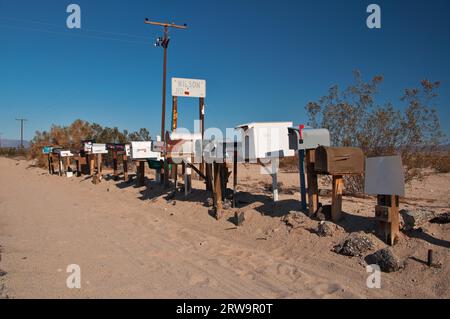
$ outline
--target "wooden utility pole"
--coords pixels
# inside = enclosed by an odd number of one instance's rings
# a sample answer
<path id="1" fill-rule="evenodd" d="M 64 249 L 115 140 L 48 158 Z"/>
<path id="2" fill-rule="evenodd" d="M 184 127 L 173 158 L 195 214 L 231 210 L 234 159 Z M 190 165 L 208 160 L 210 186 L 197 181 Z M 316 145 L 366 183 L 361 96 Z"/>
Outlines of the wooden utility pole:
<path id="1" fill-rule="evenodd" d="M 22 150 L 24 148 L 23 141 L 23 134 L 24 122 L 28 120 L 24 118 L 19 118 L 17 119 L 16 117 L 16 121 L 20 121 L 21 123 L 21 142 L 20 146 Z"/>
<path id="2" fill-rule="evenodd" d="M 163 47 L 164 51 L 163 69 L 163 73 L 162 106 L 162 112 L 161 133 L 161 137 L 164 142 L 165 139 L 165 121 L 166 99 L 166 81 L 167 59 L 167 49 L 169 45 L 170 40 L 169 35 L 169 28 L 183 29 L 187 29 L 187 24 L 181 25 L 177 25 L 173 23 L 163 23 L 151 21 L 147 18 L 146 18 L 144 23 L 149 25 L 162 26 L 164 31 L 163 37 L 159 37 L 154 45 Z"/>
<path id="3" fill-rule="evenodd" d="M 173 23 L 165 23 L 150 21 L 147 17 L 144 22 L 145 24 L 159 26 L 163 27 L 164 33 L 163 37 L 156 38 L 155 47 L 161 46 L 164 50 L 163 69 L 162 101 L 162 109 L 161 132 L 161 138 L 164 143 L 166 141 L 165 136 L 166 97 L 166 87 L 167 55 L 167 51 L 169 44 L 170 40 L 169 35 L 169 28 L 182 29 L 187 29 L 187 25 L 177 25 Z M 166 157 L 165 152 L 163 153 L 164 161 L 164 184 L 166 188 L 168 184 L 168 165 Z"/>

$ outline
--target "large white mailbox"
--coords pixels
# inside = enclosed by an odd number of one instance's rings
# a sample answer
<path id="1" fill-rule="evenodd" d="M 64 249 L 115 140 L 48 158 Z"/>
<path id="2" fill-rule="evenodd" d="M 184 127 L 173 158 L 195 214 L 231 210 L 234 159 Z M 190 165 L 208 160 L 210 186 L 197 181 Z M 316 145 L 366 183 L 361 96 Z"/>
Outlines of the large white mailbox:
<path id="1" fill-rule="evenodd" d="M 305 128 L 301 130 L 301 137 L 299 128 L 291 127 L 289 129 L 289 145 L 290 149 L 295 150 L 306 150 L 315 149 L 320 146 L 330 146 L 330 135 L 328 129 L 319 129 Z"/>
<path id="2" fill-rule="evenodd" d="M 134 160 L 138 160 L 151 159 L 160 160 L 161 158 L 160 153 L 158 152 L 153 152 L 152 149 L 152 141 L 133 141 L 135 142 L 131 142 L 131 158 Z"/>
<path id="3" fill-rule="evenodd" d="M 293 126 L 293 122 L 256 122 L 254 123 L 244 124 L 236 127 L 237 130 L 241 130 L 244 154 L 244 158 L 251 161 L 254 160 L 268 158 L 278 158 L 294 156 L 294 150 L 289 148 L 289 141 L 288 128 Z"/>

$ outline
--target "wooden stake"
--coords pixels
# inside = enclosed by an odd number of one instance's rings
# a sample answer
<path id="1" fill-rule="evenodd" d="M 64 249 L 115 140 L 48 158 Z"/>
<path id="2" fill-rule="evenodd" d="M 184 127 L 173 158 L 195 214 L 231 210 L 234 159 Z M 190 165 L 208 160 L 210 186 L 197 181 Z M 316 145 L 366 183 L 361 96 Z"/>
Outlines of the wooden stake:
<path id="1" fill-rule="evenodd" d="M 317 175 L 314 168 L 314 150 L 307 150 L 306 155 L 307 180 L 308 188 L 308 197 L 309 217 L 315 214 L 318 208 L 319 199 L 318 196 L 318 184 Z"/>
<path id="2" fill-rule="evenodd" d="M 124 178 L 125 182 L 128 182 L 129 178 L 128 173 L 128 163 L 127 156 L 125 153 L 123 156 L 123 166 Z"/>
<path id="3" fill-rule="evenodd" d="M 117 151 L 113 151 L 113 175 L 114 179 L 117 179 L 118 177 L 118 164 Z"/>
<path id="4" fill-rule="evenodd" d="M 139 161 L 137 176 L 137 186 L 140 187 L 144 186 L 145 184 L 145 165 L 144 161 Z"/>
<path id="5" fill-rule="evenodd" d="M 400 220 L 399 213 L 399 197 L 394 195 L 377 195 L 377 205 L 375 210 L 376 214 L 376 217 L 379 221 L 382 234 L 386 243 L 393 246 L 398 238 L 400 232 L 399 227 Z"/>
<path id="6" fill-rule="evenodd" d="M 331 215 L 332 221 L 336 222 L 340 220 L 342 216 L 342 197 L 344 185 L 343 178 L 341 175 L 333 175 L 332 190 L 332 200 Z"/>
<path id="7" fill-rule="evenodd" d="M 221 169 L 222 164 L 218 163 L 214 163 L 214 198 L 216 214 L 216 219 L 219 220 L 222 216 L 222 208 L 223 210 L 222 203 L 222 198 L 221 179 L 221 175 L 222 167 Z"/>

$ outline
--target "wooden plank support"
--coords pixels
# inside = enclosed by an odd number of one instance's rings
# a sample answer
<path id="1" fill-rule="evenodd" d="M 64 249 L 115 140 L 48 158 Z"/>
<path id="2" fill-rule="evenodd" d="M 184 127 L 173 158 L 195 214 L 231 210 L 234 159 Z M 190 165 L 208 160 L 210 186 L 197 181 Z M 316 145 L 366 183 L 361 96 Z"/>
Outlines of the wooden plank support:
<path id="1" fill-rule="evenodd" d="M 117 151 L 113 151 L 113 176 L 114 180 L 117 180 L 118 178 L 119 173 L 118 172 L 118 156 Z"/>
<path id="2" fill-rule="evenodd" d="M 331 215 L 332 221 L 336 222 L 340 220 L 342 217 L 342 197 L 344 185 L 344 183 L 342 175 L 333 175 L 332 188 L 332 200 Z"/>
<path id="3" fill-rule="evenodd" d="M 399 200 L 399 196 L 393 195 L 377 195 L 377 205 L 375 211 L 376 219 L 379 220 L 380 228 L 383 238 L 388 245 L 393 245 L 397 242 L 400 231 Z"/>
<path id="4" fill-rule="evenodd" d="M 202 179 L 206 180 L 206 177 L 194 164 L 190 163 L 186 163 L 186 167 L 187 165 L 188 167 L 193 169 Z"/>
<path id="5" fill-rule="evenodd" d="M 209 163 L 206 163 L 205 167 L 206 171 L 206 190 L 209 191 L 213 192 L 213 184 L 212 180 L 213 176 L 213 164 Z"/>
<path id="6" fill-rule="evenodd" d="M 238 167 L 237 158 L 238 154 L 237 153 L 237 141 L 234 141 L 233 163 L 233 204 L 232 202 L 233 208 L 236 208 L 236 202 L 237 184 L 237 165 Z"/>
<path id="7" fill-rule="evenodd" d="M 199 98 L 199 112 L 200 126 L 200 131 L 202 135 L 201 141 L 202 145 L 202 151 L 203 149 L 203 141 L 205 128 L 204 127 L 204 123 L 205 111 L 204 98 Z M 201 177 L 205 180 L 206 180 L 205 173 L 205 166 L 204 162 L 203 153 L 202 154 L 202 158 L 199 169 L 202 174 L 197 174 Z"/>
<path id="8" fill-rule="evenodd" d="M 307 182 L 308 186 L 308 212 L 310 217 L 315 214 L 318 208 L 319 201 L 318 192 L 319 194 L 318 187 L 318 181 L 314 166 L 314 150 L 307 150 L 306 155 Z"/>
<path id="9" fill-rule="evenodd" d="M 124 154 L 123 157 L 123 167 L 124 177 L 124 181 L 127 182 L 129 181 L 128 168 L 128 159 L 126 154 Z"/>
<path id="10" fill-rule="evenodd" d="M 144 161 L 140 161 L 138 162 L 137 171 L 137 186 L 140 187 L 144 186 L 145 184 L 145 163 Z"/>
<path id="11" fill-rule="evenodd" d="M 223 211 L 222 200 L 222 190 L 221 183 L 222 185 L 221 178 L 222 164 L 220 163 L 214 163 L 214 184 L 213 195 L 215 211 L 215 216 L 218 221 L 222 216 Z"/>
<path id="12" fill-rule="evenodd" d="M 90 155 L 86 155 L 88 156 L 89 168 L 89 175 L 93 176 L 95 172 L 95 161 L 94 154 L 88 154 Z"/>

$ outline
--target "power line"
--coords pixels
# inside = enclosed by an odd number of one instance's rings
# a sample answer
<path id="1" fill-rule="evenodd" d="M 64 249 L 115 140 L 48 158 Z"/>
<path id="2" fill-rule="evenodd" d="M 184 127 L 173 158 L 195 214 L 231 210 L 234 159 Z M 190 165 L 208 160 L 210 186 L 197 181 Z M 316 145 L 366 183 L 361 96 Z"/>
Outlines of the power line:
<path id="1" fill-rule="evenodd" d="M 106 31 L 93 29 L 83 27 L 78 31 L 87 32 L 100 33 L 112 35 L 116 35 L 125 37 L 141 39 L 146 40 L 149 38 L 143 35 L 135 35 L 126 33 Z M 60 29 L 68 30 L 65 26 L 34 20 L 16 18 L 4 17 L 0 17 L 0 20 L 7 20 L 20 22 L 36 24 L 44 25 Z"/>

